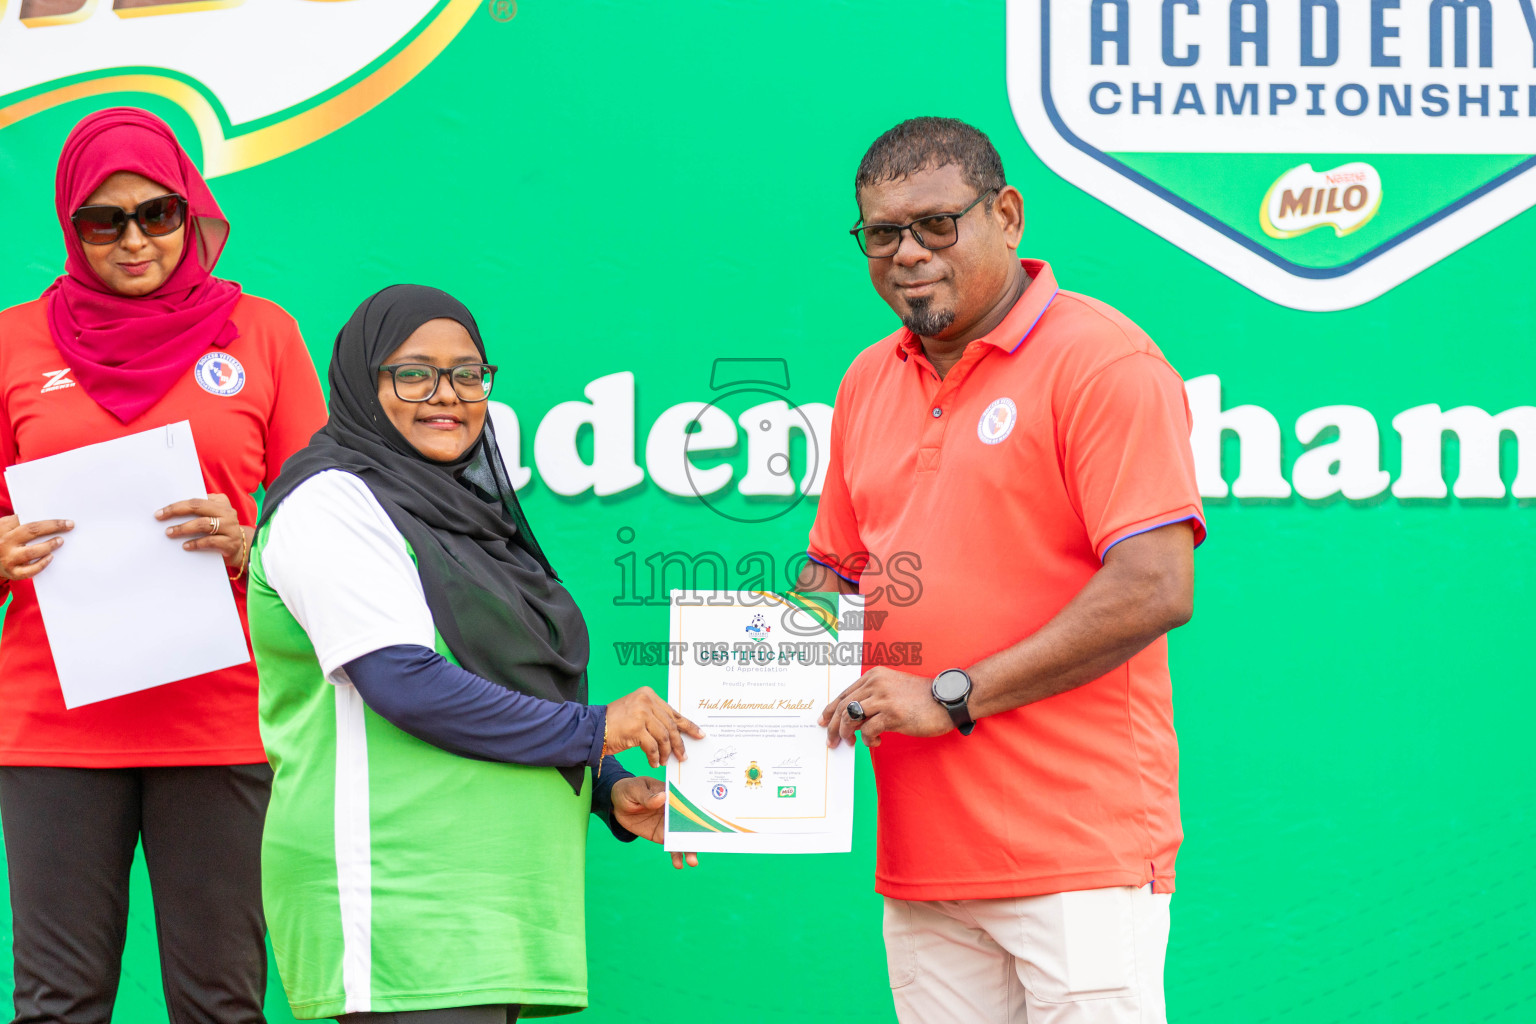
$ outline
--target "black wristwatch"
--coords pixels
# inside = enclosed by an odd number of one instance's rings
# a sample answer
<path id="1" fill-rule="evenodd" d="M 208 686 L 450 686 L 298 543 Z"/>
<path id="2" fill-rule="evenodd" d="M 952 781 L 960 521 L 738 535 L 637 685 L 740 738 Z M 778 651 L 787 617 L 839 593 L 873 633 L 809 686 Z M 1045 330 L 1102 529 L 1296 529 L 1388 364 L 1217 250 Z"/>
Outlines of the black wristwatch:
<path id="1" fill-rule="evenodd" d="M 946 709 L 961 735 L 970 736 L 975 724 L 969 712 L 968 701 L 972 691 L 972 680 L 963 669 L 953 668 L 939 673 L 932 682 L 931 691 L 934 700 Z"/>

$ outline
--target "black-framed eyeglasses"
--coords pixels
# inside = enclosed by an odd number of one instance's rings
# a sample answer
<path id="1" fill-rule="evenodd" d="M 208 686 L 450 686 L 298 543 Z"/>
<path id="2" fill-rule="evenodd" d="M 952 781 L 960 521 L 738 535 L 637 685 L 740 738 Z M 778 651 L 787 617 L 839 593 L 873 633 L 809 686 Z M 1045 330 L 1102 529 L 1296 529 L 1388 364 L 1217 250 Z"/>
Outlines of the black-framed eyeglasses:
<path id="1" fill-rule="evenodd" d="M 930 250 L 938 250 L 954 246 L 958 240 L 958 221 L 985 198 L 1000 189 L 993 187 L 982 192 L 971 203 L 958 213 L 929 215 L 904 225 L 886 224 L 855 225 L 850 231 L 868 258 L 890 258 L 900 249 L 902 233 L 909 230 L 917 243 Z"/>
<path id="2" fill-rule="evenodd" d="M 429 401 L 437 391 L 441 378 L 447 377 L 454 392 L 463 401 L 471 403 L 485 401 L 490 395 L 497 366 L 483 363 L 461 364 L 443 369 L 423 362 L 380 365 L 379 372 L 388 372 L 391 376 L 395 395 L 402 401 L 416 403 Z"/>
<path id="3" fill-rule="evenodd" d="M 181 227 L 185 219 L 186 201 L 181 195 L 171 193 L 143 201 L 132 212 L 116 206 L 104 205 L 84 206 L 72 213 L 71 220 L 81 241 L 93 245 L 107 245 L 115 243 L 122 236 L 130 220 L 136 221 L 145 235 L 158 237 L 171 234 Z"/>

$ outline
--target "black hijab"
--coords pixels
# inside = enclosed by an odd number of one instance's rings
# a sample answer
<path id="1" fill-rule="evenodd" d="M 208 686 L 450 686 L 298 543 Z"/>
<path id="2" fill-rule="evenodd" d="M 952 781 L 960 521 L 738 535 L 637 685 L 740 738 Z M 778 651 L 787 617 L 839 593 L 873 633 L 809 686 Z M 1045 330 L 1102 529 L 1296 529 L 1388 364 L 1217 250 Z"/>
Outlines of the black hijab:
<path id="1" fill-rule="evenodd" d="M 486 352 L 473 317 L 463 305 L 441 290 L 415 285 L 394 285 L 365 300 L 338 334 L 329 370 L 330 419 L 305 447 L 289 459 L 265 499 L 260 527 L 299 483 L 324 470 L 341 469 L 361 478 L 411 547 L 436 629 L 463 668 L 510 689 L 551 701 L 587 702 L 588 633 L 583 617 L 536 542 L 506 474 L 488 413 L 479 439 L 454 463 L 437 462 L 419 454 L 391 423 L 378 398 L 378 367 L 417 329 L 432 319 L 449 318 L 466 328 L 483 360 Z M 560 772 L 579 794 L 584 768 L 560 768 Z"/>

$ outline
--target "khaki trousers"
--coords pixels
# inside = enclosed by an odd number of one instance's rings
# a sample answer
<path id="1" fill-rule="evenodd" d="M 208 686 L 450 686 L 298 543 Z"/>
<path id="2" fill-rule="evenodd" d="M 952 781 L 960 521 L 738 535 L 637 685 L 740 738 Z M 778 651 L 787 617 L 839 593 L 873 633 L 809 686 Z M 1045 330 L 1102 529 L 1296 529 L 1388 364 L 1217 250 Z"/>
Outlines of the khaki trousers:
<path id="1" fill-rule="evenodd" d="M 884 929 L 890 978 L 897 1016 L 905 1024 L 1166 1024 L 1162 977 L 1170 922 L 1170 894 L 1153 894 L 1148 886 L 1095 889 L 1024 898 L 945 901 L 885 900 Z"/>

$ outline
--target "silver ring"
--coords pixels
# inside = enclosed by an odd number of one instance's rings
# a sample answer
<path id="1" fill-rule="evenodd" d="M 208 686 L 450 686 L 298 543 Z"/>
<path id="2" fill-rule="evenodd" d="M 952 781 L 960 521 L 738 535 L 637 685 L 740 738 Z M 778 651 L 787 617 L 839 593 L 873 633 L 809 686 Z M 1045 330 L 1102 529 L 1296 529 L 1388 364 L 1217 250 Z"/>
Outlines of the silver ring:
<path id="1" fill-rule="evenodd" d="M 210 517 L 209 530 L 206 532 L 211 536 L 219 533 L 221 524 L 221 519 L 218 517 Z"/>
<path id="2" fill-rule="evenodd" d="M 863 721 L 867 716 L 859 701 L 855 700 L 849 702 L 846 706 L 846 710 L 849 718 L 853 721 Z"/>

